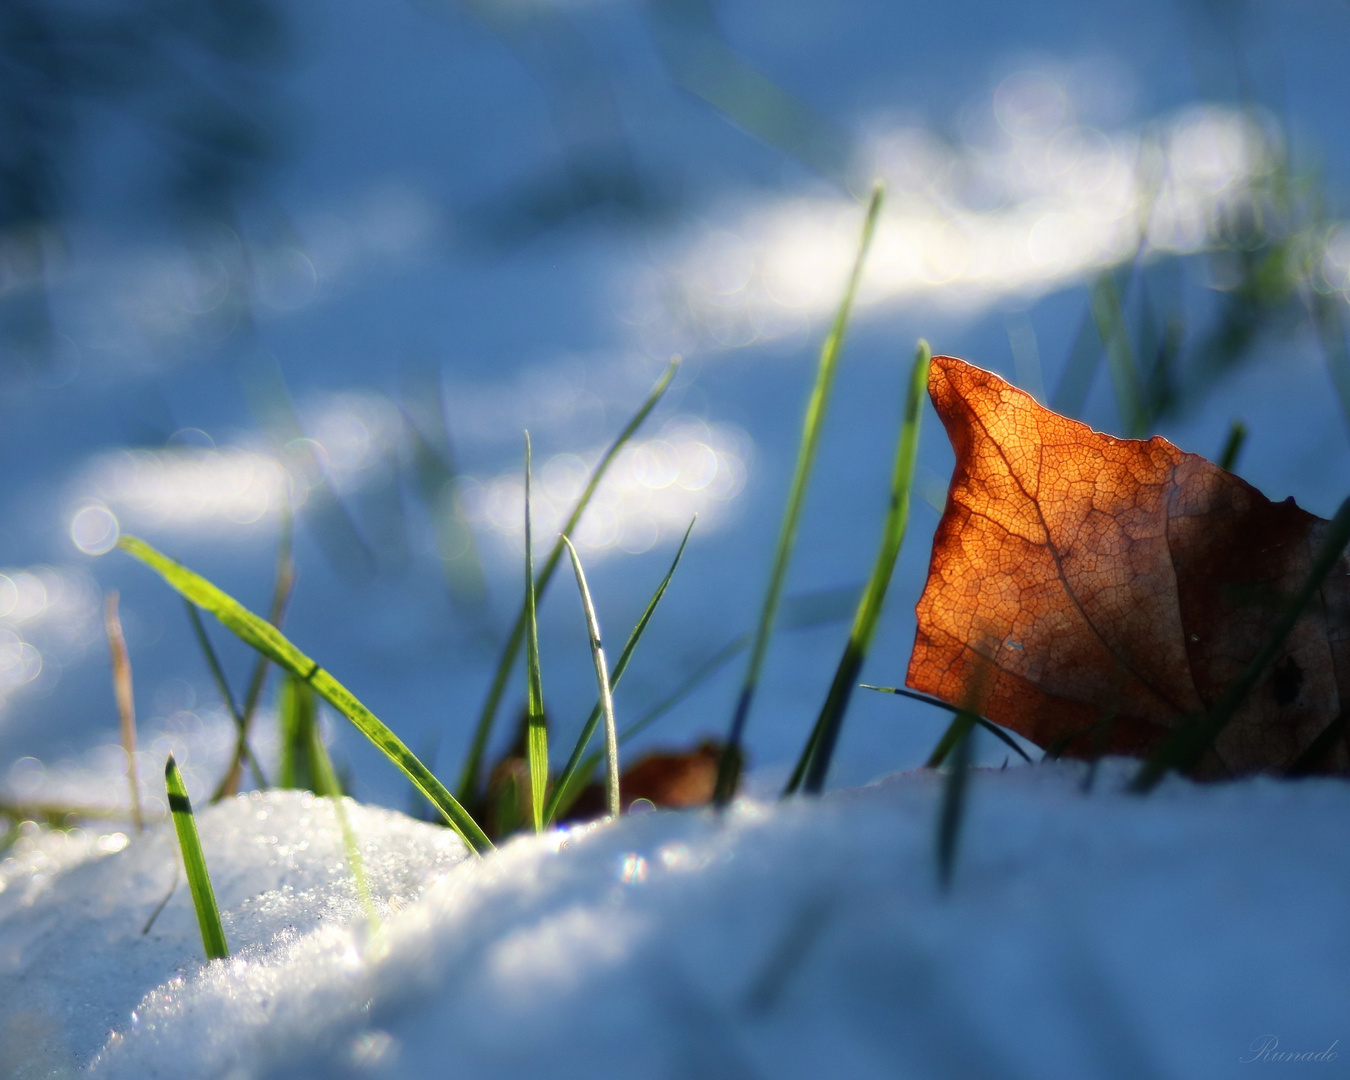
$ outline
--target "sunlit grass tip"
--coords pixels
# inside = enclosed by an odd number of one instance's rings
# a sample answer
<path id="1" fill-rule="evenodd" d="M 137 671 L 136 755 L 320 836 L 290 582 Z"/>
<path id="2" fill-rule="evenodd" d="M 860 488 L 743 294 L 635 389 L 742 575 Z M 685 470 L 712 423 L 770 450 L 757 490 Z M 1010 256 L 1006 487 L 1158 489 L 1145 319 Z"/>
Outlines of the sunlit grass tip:
<path id="1" fill-rule="evenodd" d="M 500 656 L 459 777 L 457 788 L 460 800 L 469 805 L 477 804 L 479 793 L 479 781 L 483 758 L 500 703 L 524 638 L 527 613 L 523 602 Z M 559 533 L 569 535 L 574 531 L 610 466 L 623 448 L 645 421 L 669 387 L 680 365 L 678 355 L 670 362 L 641 405 L 600 458 Z M 534 595 L 538 598 L 544 594 L 562 554 L 563 546 L 560 538 L 554 544 L 534 584 Z"/>
<path id="2" fill-rule="evenodd" d="M 598 698 L 579 735 L 569 760 L 557 779 L 546 810 L 546 818 L 551 823 L 567 811 L 589 781 L 599 758 L 586 756 L 586 750 L 603 713 L 603 703 Z M 618 685 L 647 627 L 664 596 L 682 557 L 697 519 L 696 514 L 687 528 L 669 568 L 630 634 L 609 676 L 611 694 Z M 617 743 L 622 744 L 627 736 L 619 733 Z"/>
<path id="3" fill-rule="evenodd" d="M 821 793 L 853 689 L 875 636 L 894 569 L 905 536 L 919 442 L 921 420 L 932 356 L 928 342 L 919 340 L 906 389 L 892 475 L 889 506 L 877 555 L 867 584 L 857 606 L 853 624 L 830 687 L 815 724 L 783 794 L 787 796 L 801 788 L 812 794 Z"/>
<path id="4" fill-rule="evenodd" d="M 883 202 L 884 186 L 876 183 L 867 208 L 857 252 L 842 299 L 819 356 L 816 377 L 805 414 L 796 462 L 781 523 L 772 566 L 746 671 L 735 706 L 729 732 L 719 762 L 714 801 L 719 808 L 726 805 L 734 794 L 739 778 L 743 734 L 768 649 L 808 487 L 818 450 L 839 360 L 850 316 Z"/>
<path id="5" fill-rule="evenodd" d="M 620 779 L 617 730 L 609 675 L 597 617 L 592 598 L 578 554 L 570 539 L 563 535 L 573 567 L 582 601 L 596 676 L 599 696 L 605 723 L 606 785 L 608 814 L 616 818 L 621 813 Z"/>
<path id="6" fill-rule="evenodd" d="M 361 703 L 346 687 L 288 640 L 275 626 L 252 613 L 209 581 L 166 556 L 141 539 L 126 534 L 117 542 L 119 547 L 157 572 L 182 596 L 213 615 L 234 634 L 283 669 L 305 681 L 344 716 L 417 786 L 475 853 L 483 853 L 494 846 L 474 819 L 390 728 Z"/>
<path id="7" fill-rule="evenodd" d="M 524 563 L 525 579 L 527 710 L 527 754 L 530 784 L 531 821 L 536 832 L 542 832 L 545 825 L 544 809 L 547 793 L 549 768 L 546 724 L 538 643 L 536 582 L 533 569 L 531 495 L 531 442 L 527 431 L 525 435 L 524 540 L 525 554 Z"/>
<path id="8" fill-rule="evenodd" d="M 190 887 L 205 952 L 208 960 L 228 958 L 229 951 L 196 826 L 191 804 L 174 758 L 171 753 L 166 760 L 165 774 L 168 805 L 174 822 L 186 877 Z"/>

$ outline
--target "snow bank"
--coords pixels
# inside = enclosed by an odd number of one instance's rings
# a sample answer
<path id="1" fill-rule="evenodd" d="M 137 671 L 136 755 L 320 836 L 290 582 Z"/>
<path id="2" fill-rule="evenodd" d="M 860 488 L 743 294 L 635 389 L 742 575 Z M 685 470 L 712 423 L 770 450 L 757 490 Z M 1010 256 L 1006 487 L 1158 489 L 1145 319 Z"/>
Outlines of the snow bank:
<path id="1" fill-rule="evenodd" d="M 511 843 L 490 858 L 466 861 L 448 833 L 381 810 L 352 810 L 386 914 L 381 930 L 367 934 L 327 805 L 295 796 L 244 798 L 201 814 L 205 848 L 221 891 L 234 958 L 205 966 L 183 888 L 145 938 L 139 928 L 173 877 L 164 833 L 55 875 L 37 895 L 13 887 L 0 897 L 0 1009 L 22 999 L 38 1024 L 60 1025 L 71 1060 L 79 1063 L 117 1028 L 91 1066 L 100 1077 L 726 1077 L 1244 1077 L 1273 1053 L 1329 1053 L 1319 1071 L 1341 1073 L 1350 977 L 1350 866 L 1343 854 L 1350 788 L 1338 781 L 1253 781 L 1205 788 L 1171 780 L 1146 800 L 1119 791 L 1127 769 L 1105 765 L 1092 792 L 1082 791 L 1083 767 L 1067 763 L 976 775 L 953 889 L 945 897 L 935 886 L 932 846 L 939 778 L 913 772 L 811 803 L 740 803 L 719 822 L 709 813 L 652 813 Z"/>
<path id="2" fill-rule="evenodd" d="M 284 958 L 302 941 L 335 951 L 333 967 L 340 971 L 365 926 L 365 914 L 356 892 L 332 804 L 304 792 L 255 792 L 198 813 L 198 825 L 233 959 L 203 970 L 201 939 L 188 889 L 179 872 L 172 824 L 165 822 L 136 840 L 121 832 L 68 834 L 40 831 L 19 840 L 0 870 L 0 1077 L 63 1075 L 86 1063 L 110 1037 L 113 1048 L 124 1039 L 149 1048 L 158 1042 L 157 1026 L 197 992 L 190 987 L 264 968 L 277 992 L 297 996 L 306 974 Z M 464 847 L 452 832 L 385 810 L 348 803 L 352 825 L 361 846 L 372 889 L 386 912 L 415 900 L 426 883 L 464 858 Z M 195 1019 L 192 1054 L 181 1077 L 211 1076 L 223 1043 L 243 1038 L 248 1016 L 238 1000 L 226 1011 Z M 323 987 L 309 985 L 306 992 L 311 1010 L 321 999 Z M 145 927 L 168 895 L 168 901 L 145 933 Z M 149 1038 L 136 1039 L 143 1026 Z"/>

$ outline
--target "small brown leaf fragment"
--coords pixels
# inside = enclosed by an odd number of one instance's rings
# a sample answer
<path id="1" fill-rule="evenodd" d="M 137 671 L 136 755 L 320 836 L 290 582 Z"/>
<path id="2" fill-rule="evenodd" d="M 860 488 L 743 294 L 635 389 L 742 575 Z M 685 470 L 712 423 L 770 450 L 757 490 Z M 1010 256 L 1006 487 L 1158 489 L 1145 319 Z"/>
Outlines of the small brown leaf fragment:
<path id="1" fill-rule="evenodd" d="M 685 808 L 705 805 L 712 801 L 722 747 L 718 741 L 708 739 L 689 751 L 654 751 L 639 759 L 623 772 L 620 783 L 623 810 L 627 811 L 635 800 L 644 799 L 661 808 Z M 585 820 L 599 816 L 605 812 L 604 788 L 593 782 L 579 796 L 564 820 L 570 821 Z"/>
<path id="2" fill-rule="evenodd" d="M 1147 756 L 1176 726 L 1209 710 L 1259 652 L 1283 608 L 1307 578 L 1329 523 L 1286 501 L 1275 504 L 1245 481 L 1157 436 L 1146 441 L 1116 439 L 1048 410 L 998 376 L 942 355 L 931 362 L 929 392 L 957 455 L 946 507 L 935 536 L 928 580 L 917 607 L 918 629 L 906 685 L 956 705 L 964 703 L 978 666 L 987 662 L 980 713 L 1043 747 L 1065 739 L 1069 755 L 1087 757 L 1108 753 Z M 1198 777 L 1215 778 L 1289 769 L 1350 703 L 1350 558 L 1343 554 L 1276 657 L 1195 770 Z M 1344 732 L 1319 760 L 1315 771 L 1350 774 L 1350 745 Z"/>

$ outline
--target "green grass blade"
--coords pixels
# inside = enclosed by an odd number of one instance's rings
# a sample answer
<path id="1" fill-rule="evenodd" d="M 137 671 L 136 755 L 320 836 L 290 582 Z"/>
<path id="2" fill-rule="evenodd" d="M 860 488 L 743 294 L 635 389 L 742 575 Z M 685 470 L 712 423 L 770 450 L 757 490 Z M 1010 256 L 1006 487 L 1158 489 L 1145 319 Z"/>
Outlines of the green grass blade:
<path id="1" fill-rule="evenodd" d="M 1131 785 L 1132 790 L 1141 793 L 1149 792 L 1171 768 L 1187 771 L 1195 765 L 1223 730 L 1278 652 L 1350 542 L 1350 498 L 1346 498 L 1329 524 L 1324 541 L 1314 561 L 1308 577 L 1290 602 L 1273 628 L 1269 638 L 1241 675 L 1207 713 L 1197 720 L 1185 721 L 1175 729 L 1172 735 L 1142 766 Z"/>
<path id="2" fill-rule="evenodd" d="M 197 642 L 201 650 L 222 701 L 238 728 L 242 727 L 242 714 L 236 705 L 217 655 L 206 631 L 196 607 L 188 601 L 183 601 Z"/>
<path id="3" fill-rule="evenodd" d="M 481 766 L 490 733 L 513 666 L 524 639 L 526 613 L 523 603 L 499 660 L 457 784 L 460 799 L 471 806 L 478 801 Z M 614 459 L 643 423 L 667 390 L 679 366 L 679 358 L 675 358 L 668 366 L 644 402 L 618 435 L 597 464 L 561 530 L 564 535 L 572 533 Z M 535 583 L 536 598 L 543 595 L 562 554 L 562 544 L 560 539 L 554 545 Z"/>
<path id="4" fill-rule="evenodd" d="M 842 300 L 820 354 L 816 378 L 808 404 L 794 472 L 776 546 L 775 554 L 747 669 L 733 715 L 728 738 L 719 763 L 715 800 L 718 807 L 728 804 L 737 786 L 743 733 L 768 648 L 807 489 L 820 442 L 825 417 L 852 308 L 883 201 L 883 187 L 875 185 L 865 216 L 858 250 Z"/>
<path id="5" fill-rule="evenodd" d="M 545 824 L 544 810 L 549 774 L 547 735 L 537 634 L 537 593 L 533 569 L 531 499 L 531 446 L 528 431 L 525 437 L 525 498 L 524 521 L 527 706 L 527 756 L 531 787 L 531 807 L 532 823 L 536 832 L 542 832 Z"/>
<path id="6" fill-rule="evenodd" d="M 317 795 L 331 800 L 343 839 L 347 860 L 352 873 L 357 893 L 372 929 L 379 926 L 380 921 L 370 888 L 358 842 L 345 805 L 345 795 L 339 782 L 329 754 L 323 740 L 312 693 L 307 685 L 292 677 L 287 681 L 295 684 L 296 689 L 308 692 L 309 723 L 306 728 L 308 755 L 312 780 L 311 790 Z"/>
<path id="7" fill-rule="evenodd" d="M 618 733 L 618 742 L 621 747 L 678 705 L 699 687 L 748 648 L 754 637 L 747 631 L 729 641 L 706 660 L 673 691 Z M 843 589 L 835 588 L 786 597 L 779 628 L 786 631 L 816 627 L 846 620 L 854 606 L 859 590 L 850 587 Z M 604 755 L 596 752 L 580 760 L 565 785 L 560 781 L 554 794 L 552 820 L 564 816 L 589 782 Z M 616 664 L 614 684 L 617 685 L 619 668 Z"/>
<path id="8" fill-rule="evenodd" d="M 194 633 L 223 702 L 236 724 L 236 745 L 250 764 L 258 787 L 263 788 L 268 786 L 264 773 L 248 742 L 249 725 L 235 703 L 222 668 L 196 607 L 185 600 L 185 605 Z"/>
<path id="9" fill-rule="evenodd" d="M 267 786 L 266 780 L 248 744 L 248 735 L 261 698 L 270 664 L 266 654 L 258 653 L 246 692 L 241 712 L 241 720 L 232 761 L 213 794 L 211 801 L 215 802 L 238 792 L 245 758 L 249 761 L 254 772 L 254 780 L 260 788 Z M 274 587 L 269 613 L 269 622 L 280 630 L 295 582 L 295 573 L 292 553 L 293 535 L 293 519 L 288 503 L 283 503 Z"/>
<path id="10" fill-rule="evenodd" d="M 809 738 L 783 794 L 791 795 L 800 788 L 817 795 L 822 789 L 855 682 L 872 643 L 898 555 L 905 535 L 918 446 L 923 405 L 926 395 L 931 352 L 927 342 L 920 339 L 907 388 L 892 477 L 889 507 L 873 569 L 857 608 L 851 631 L 832 683 Z"/>
<path id="11" fill-rule="evenodd" d="M 945 892 L 950 890 L 967 792 L 975 735 L 975 714 L 963 710 L 954 721 L 954 726 L 959 725 L 950 770 L 944 784 L 937 829 L 935 849 L 939 887 Z"/>
<path id="12" fill-rule="evenodd" d="M 557 779 L 545 813 L 546 820 L 551 824 L 559 813 L 565 813 L 587 782 L 595 767 L 578 771 L 584 754 L 602 715 L 603 703 L 598 699 L 577 740 L 570 758 Z M 657 607 L 660 603 L 680 562 L 697 518 L 696 514 L 687 529 L 671 565 L 628 638 L 610 675 L 611 692 L 618 685 L 639 642 Z M 579 777 L 579 782 L 573 790 L 574 781 Z"/>
<path id="13" fill-rule="evenodd" d="M 1340 300 L 1310 288 L 1308 292 L 1310 300 L 1314 325 L 1323 348 L 1329 373 L 1344 416 L 1350 423 L 1350 349 L 1347 342 Z"/>
<path id="14" fill-rule="evenodd" d="M 280 731 L 280 761 L 277 774 L 277 787 L 285 789 L 311 790 L 318 794 L 325 794 L 319 788 L 313 758 L 313 733 L 316 728 L 317 707 L 313 689 L 308 683 L 294 675 L 288 674 L 282 682 L 278 704 L 278 719 Z"/>
<path id="15" fill-rule="evenodd" d="M 477 543 L 461 498 L 461 484 L 447 418 L 439 374 L 432 370 L 416 372 L 405 370 L 403 398 L 404 427 L 412 444 L 412 468 L 418 491 L 432 521 L 436 546 L 450 598 L 455 608 L 476 623 L 483 624 L 488 614 L 486 581 Z"/>
<path id="16" fill-rule="evenodd" d="M 321 550 L 336 569 L 368 579 L 376 570 L 375 556 L 337 492 L 332 479 L 317 457 L 313 457 L 313 466 L 323 478 L 308 492 L 302 511 Z M 245 379 L 244 390 L 252 412 L 280 458 L 286 447 L 293 447 L 312 456 L 314 452 L 299 420 L 290 391 L 280 365 L 274 360 L 257 364 Z"/>
<path id="17" fill-rule="evenodd" d="M 607 808 L 611 817 L 618 817 L 621 812 L 620 781 L 617 729 L 612 698 L 612 690 L 597 617 L 592 598 L 579 557 L 571 540 L 564 536 L 581 597 L 587 624 L 589 641 L 596 674 L 598 691 L 605 722 L 605 735 Z"/>
<path id="18" fill-rule="evenodd" d="M 1127 436 L 1140 437 L 1146 433 L 1150 420 L 1145 409 L 1139 374 L 1122 308 L 1121 293 L 1112 274 L 1104 273 L 1097 277 L 1090 287 L 1090 301 L 1092 317 L 1105 350 L 1118 408 Z"/>
<path id="19" fill-rule="evenodd" d="M 215 617 L 234 634 L 285 670 L 308 682 L 316 692 L 345 716 L 421 790 L 476 853 L 491 849 L 491 842 L 473 819 L 403 742 L 346 688 L 288 640 L 276 627 L 256 615 L 204 578 L 192 572 L 134 536 L 123 535 L 118 546 L 160 574 L 178 593 Z"/>
<path id="20" fill-rule="evenodd" d="M 860 688 L 907 697 L 953 713 L 960 713 L 959 708 L 934 697 L 902 688 L 859 684 Z M 976 723 L 983 729 L 996 737 L 1030 765 L 1033 761 L 1026 752 L 1006 731 L 984 718 L 977 716 Z M 937 767 L 945 757 L 950 748 L 950 743 L 939 758 L 931 755 L 926 767 Z M 937 754 L 936 747 L 933 755 Z"/>
<path id="21" fill-rule="evenodd" d="M 127 759 L 127 775 L 130 791 L 131 818 L 137 832 L 144 830 L 144 820 L 140 799 L 136 757 L 136 730 L 132 670 L 118 611 L 119 594 L 114 590 L 108 593 L 105 602 L 105 628 L 109 643 L 115 699 L 118 707 L 120 736 L 123 749 Z"/>
<path id="22" fill-rule="evenodd" d="M 214 894 L 200 842 L 191 805 L 174 757 L 169 754 L 165 772 L 168 805 L 175 825 L 184 867 L 194 904 L 207 960 L 225 959 L 229 953 Z"/>
<path id="23" fill-rule="evenodd" d="M 1230 472 L 1234 470 L 1244 445 L 1248 432 L 1244 423 L 1240 420 L 1234 420 L 1231 425 L 1229 433 L 1217 463 L 1220 468 Z"/>

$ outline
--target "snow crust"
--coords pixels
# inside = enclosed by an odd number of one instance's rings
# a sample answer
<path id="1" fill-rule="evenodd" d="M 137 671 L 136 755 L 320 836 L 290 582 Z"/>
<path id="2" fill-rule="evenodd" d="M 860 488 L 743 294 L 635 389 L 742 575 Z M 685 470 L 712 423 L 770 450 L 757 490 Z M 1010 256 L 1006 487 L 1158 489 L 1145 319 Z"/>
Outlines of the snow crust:
<path id="1" fill-rule="evenodd" d="M 932 845 L 941 778 L 912 772 L 815 801 L 738 803 L 728 814 L 657 812 L 515 841 L 483 860 L 468 858 L 450 832 L 377 809 L 350 807 L 384 919 L 372 932 L 357 901 L 329 804 L 297 794 L 242 797 L 198 815 L 234 955 L 205 965 L 185 887 L 178 888 L 148 936 L 139 931 L 174 876 L 165 829 L 104 854 L 95 839 L 52 856 L 47 870 L 10 868 L 0 900 L 0 1007 L 10 1031 L 29 1032 L 28 1076 L 84 1066 L 104 1078 L 505 1077 L 1217 1077 L 1250 1075 L 1273 1038 L 1279 1052 L 1330 1052 L 1319 1072 L 1343 1073 L 1350 973 L 1350 862 L 1343 854 L 1350 790 L 1343 782 L 1256 780 L 1198 787 L 1173 779 L 1145 800 L 1121 791 L 1129 766 L 1107 762 L 1086 793 L 1083 766 L 1061 763 L 975 775 L 953 888 L 944 895 L 936 885 Z"/>
<path id="2" fill-rule="evenodd" d="M 159 1043 L 156 1025 L 194 997 L 198 983 L 237 979 L 242 971 L 265 969 L 276 992 L 293 998 L 305 983 L 305 969 L 283 960 L 299 941 L 320 942 L 337 951 L 339 965 L 365 926 L 366 916 L 356 890 L 332 803 L 305 792 L 254 792 L 197 813 L 198 825 L 232 958 L 227 962 L 204 966 L 201 938 L 188 889 L 180 871 L 172 824 L 165 821 L 136 839 L 124 832 L 67 834 L 38 830 L 19 840 L 0 871 L 0 1076 L 63 1076 L 87 1064 L 107 1041 L 114 1048 L 126 1038 L 149 1049 Z M 464 846 L 452 832 L 388 811 L 346 802 L 373 892 L 385 913 L 416 899 L 427 882 L 465 858 Z M 237 1039 L 250 1017 L 237 998 L 216 1015 L 198 1017 L 192 1028 L 193 1055 L 183 1077 L 212 1076 L 221 1043 Z M 318 1006 L 320 987 L 306 987 L 310 1008 Z M 168 899 L 147 932 L 142 932 L 167 895 Z M 144 1025 L 150 1037 L 136 1038 Z"/>

